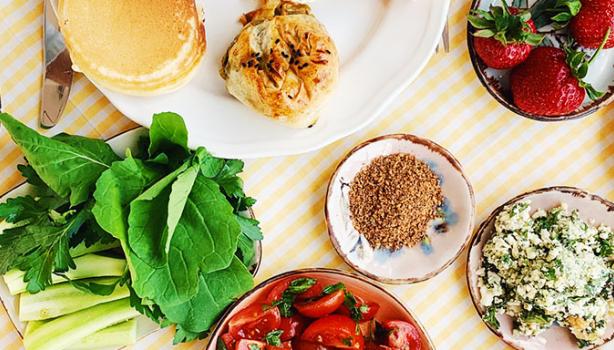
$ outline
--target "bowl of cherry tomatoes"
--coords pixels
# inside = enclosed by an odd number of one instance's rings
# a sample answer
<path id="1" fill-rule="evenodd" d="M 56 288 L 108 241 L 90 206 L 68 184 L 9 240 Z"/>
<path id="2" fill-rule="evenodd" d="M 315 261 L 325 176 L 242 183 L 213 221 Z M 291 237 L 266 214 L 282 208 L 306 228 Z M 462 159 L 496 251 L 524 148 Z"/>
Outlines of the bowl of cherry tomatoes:
<path id="1" fill-rule="evenodd" d="M 361 276 L 335 269 L 312 268 L 292 271 L 275 276 L 261 283 L 234 303 L 221 318 L 211 336 L 207 350 L 395 350 L 425 350 L 434 349 L 434 345 L 423 327 L 411 312 L 394 296 L 373 282 Z"/>

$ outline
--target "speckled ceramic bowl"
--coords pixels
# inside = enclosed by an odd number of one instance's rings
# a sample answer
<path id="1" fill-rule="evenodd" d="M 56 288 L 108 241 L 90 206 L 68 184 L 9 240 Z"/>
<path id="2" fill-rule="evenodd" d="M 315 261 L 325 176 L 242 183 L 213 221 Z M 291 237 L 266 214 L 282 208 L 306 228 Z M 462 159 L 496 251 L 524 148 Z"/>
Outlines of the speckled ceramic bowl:
<path id="1" fill-rule="evenodd" d="M 508 201 L 496 209 L 492 213 L 480 226 L 476 234 L 472 240 L 467 262 L 467 281 L 473 304 L 481 317 L 485 311 L 479 301 L 481 297 L 479 292 L 477 271 L 482 267 L 482 250 L 484 245 L 490 238 L 493 232 L 495 219 L 505 206 L 524 200 L 530 200 L 532 208 L 550 209 L 564 202 L 568 204 L 570 210 L 577 209 L 581 218 L 585 220 L 594 220 L 595 224 L 604 224 L 614 228 L 614 204 L 596 195 L 590 194 L 583 190 L 571 187 L 551 187 L 537 190 L 520 195 Z M 575 339 L 567 329 L 555 326 L 535 337 L 512 335 L 512 318 L 501 314 L 496 317 L 500 323 L 500 327 L 496 329 L 485 323 L 491 330 L 505 342 L 516 349 L 529 350 L 575 350 L 580 349 L 577 345 Z M 611 341 L 614 336 L 614 317 L 610 317 L 607 334 L 604 338 L 607 344 L 601 346 L 602 349 L 614 349 L 614 345 Z M 586 350 L 591 348 L 582 348 Z"/>
<path id="2" fill-rule="evenodd" d="M 614 56 L 614 49 L 603 50 L 591 65 L 585 81 L 590 82 L 597 90 L 607 92 L 604 96 L 594 102 L 587 98 L 579 109 L 566 115 L 552 117 L 532 114 L 520 110 L 513 102 L 509 86 L 510 70 L 500 70 L 488 68 L 478 56 L 475 50 L 473 36 L 474 29 L 468 22 L 467 27 L 467 41 L 470 58 L 476 73 L 481 83 L 495 100 L 511 111 L 523 117 L 541 121 L 558 121 L 575 119 L 587 116 L 614 101 Z M 472 0 L 471 9 L 478 9 L 487 10 L 490 5 L 500 6 L 500 0 Z M 563 32 L 558 34 L 548 33 L 545 37 L 555 46 L 559 46 L 561 41 L 566 39 L 567 35 Z M 536 0 L 507 0 L 509 4 L 523 8 L 528 8 L 538 1 Z"/>
<path id="3" fill-rule="evenodd" d="M 447 150 L 431 141 L 410 135 L 397 134 L 380 137 L 364 142 L 353 149 L 340 163 L 330 179 L 325 207 L 326 219 L 330 238 L 339 255 L 354 269 L 367 276 L 382 282 L 399 284 L 419 282 L 433 277 L 452 263 L 468 243 L 473 227 L 475 211 L 475 201 L 472 188 L 459 163 Z M 444 197 L 444 205 L 440 208 L 444 213 L 444 219 L 432 221 L 429 225 L 426 239 L 413 247 L 392 251 L 385 249 L 373 249 L 364 237 L 353 227 L 349 205 L 349 190 L 355 175 L 375 158 L 395 153 L 408 153 L 425 162 L 440 179 Z"/>
<path id="4" fill-rule="evenodd" d="M 305 277 L 313 277 L 327 284 L 333 284 L 341 282 L 355 294 L 367 300 L 377 302 L 380 306 L 379 312 L 375 315 L 376 319 L 383 320 L 395 319 L 410 322 L 418 328 L 421 337 L 423 350 L 435 350 L 434 346 L 426 331 L 410 310 L 404 306 L 400 300 L 392 294 L 373 282 L 361 276 L 335 269 L 321 268 L 310 268 L 286 272 L 273 277 L 261 283 L 234 303 L 221 318 L 211 336 L 206 350 L 215 350 L 218 343 L 218 338 L 226 331 L 228 322 L 232 316 L 258 300 L 263 299 L 273 286 L 278 282 L 288 278 Z"/>

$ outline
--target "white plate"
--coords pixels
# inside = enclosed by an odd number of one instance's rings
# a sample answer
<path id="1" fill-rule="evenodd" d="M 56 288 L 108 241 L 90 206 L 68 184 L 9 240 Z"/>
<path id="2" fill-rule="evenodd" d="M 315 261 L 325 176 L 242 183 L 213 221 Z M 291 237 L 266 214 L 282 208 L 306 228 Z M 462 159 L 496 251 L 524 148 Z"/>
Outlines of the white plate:
<path id="1" fill-rule="evenodd" d="M 238 21 L 240 15 L 256 8 L 260 1 L 254 0 L 204 0 L 207 48 L 204 59 L 194 79 L 185 87 L 174 93 L 155 97 L 135 97 L 112 92 L 106 89 L 100 89 L 122 113 L 139 124 L 149 127 L 154 113 L 165 111 L 177 112 L 183 116 L 190 131 L 190 143 L 191 147 L 203 145 L 219 157 L 252 158 L 296 154 L 318 149 L 361 129 L 381 115 L 384 109 L 420 72 L 434 52 L 445 22 L 450 0 L 322 0 L 311 4 L 316 15 L 326 27 L 336 43 L 340 53 L 341 69 L 339 84 L 323 108 L 318 123 L 310 129 L 298 130 L 280 125 L 257 114 L 228 94 L 218 73 L 222 56 L 241 27 Z"/>

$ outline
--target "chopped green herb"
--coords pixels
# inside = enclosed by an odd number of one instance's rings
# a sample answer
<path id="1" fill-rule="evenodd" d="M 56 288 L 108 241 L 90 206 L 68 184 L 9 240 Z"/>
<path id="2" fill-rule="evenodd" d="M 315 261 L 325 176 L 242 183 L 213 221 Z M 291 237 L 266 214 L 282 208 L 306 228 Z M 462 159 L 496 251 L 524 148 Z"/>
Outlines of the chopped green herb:
<path id="1" fill-rule="evenodd" d="M 552 268 L 548 268 L 547 271 L 544 272 L 544 276 L 548 279 L 551 280 L 555 280 L 556 278 L 556 271 L 555 269 L 551 267 Z"/>
<path id="2" fill-rule="evenodd" d="M 322 294 L 326 295 L 331 294 L 339 290 L 344 290 L 346 289 L 344 284 L 342 283 L 336 283 L 338 284 L 329 285 L 324 288 L 322 292 Z"/>
<path id="3" fill-rule="evenodd" d="M 281 336 L 283 334 L 283 330 L 276 330 L 269 332 L 265 337 L 265 341 L 270 345 L 274 346 L 279 347 L 282 345 Z"/>
<path id="4" fill-rule="evenodd" d="M 347 346 L 350 347 L 353 345 L 353 339 L 351 337 L 347 337 L 342 339 L 342 343 Z"/>
<path id="5" fill-rule="evenodd" d="M 500 325 L 499 322 L 496 317 L 496 309 L 493 307 L 491 307 L 486 310 L 486 312 L 483 316 L 483 320 L 488 324 L 495 329 L 498 329 Z"/>
<path id="6" fill-rule="evenodd" d="M 252 350 L 258 350 L 261 348 L 257 345 L 252 343 L 248 345 L 249 349 Z"/>
<path id="7" fill-rule="evenodd" d="M 352 293 L 346 290 L 345 293 L 345 297 L 344 304 L 348 309 L 350 313 L 350 317 L 356 322 L 360 322 L 363 318 L 362 313 L 359 307 L 356 299 Z"/>
<path id="8" fill-rule="evenodd" d="M 296 279 L 291 282 L 286 290 L 286 292 L 294 294 L 300 294 L 307 291 L 309 289 L 314 285 L 316 284 L 316 280 L 312 278 L 306 278 L 308 277 L 304 278 L 300 278 Z"/>
<path id="9" fill-rule="evenodd" d="M 316 284 L 316 280 L 312 278 L 306 278 L 299 278 L 294 280 L 290 283 L 288 287 L 282 294 L 281 299 L 274 302 L 271 306 L 277 306 L 279 310 L 282 317 L 291 317 L 294 313 L 293 308 L 293 304 L 297 295 L 303 293 Z"/>
<path id="10" fill-rule="evenodd" d="M 587 341 L 582 339 L 578 339 L 577 341 L 578 345 L 580 348 L 584 348 L 590 345 L 591 345 L 591 343 Z"/>

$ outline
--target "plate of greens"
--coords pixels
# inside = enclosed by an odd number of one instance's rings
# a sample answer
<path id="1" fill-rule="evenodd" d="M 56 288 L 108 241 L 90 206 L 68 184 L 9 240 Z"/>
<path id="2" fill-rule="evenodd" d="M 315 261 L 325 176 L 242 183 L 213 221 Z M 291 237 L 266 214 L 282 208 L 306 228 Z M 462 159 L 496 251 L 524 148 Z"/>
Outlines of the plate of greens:
<path id="1" fill-rule="evenodd" d="M 151 128 L 131 130 L 106 142 L 79 136 L 60 134 L 47 139 L 7 114 L 0 114 L 0 122 L 24 153 L 27 162 L 18 168 L 27 181 L 3 196 L 0 201 L 0 298 L 28 349 L 57 349 L 116 348 L 133 343 L 140 337 L 160 327 L 176 325 L 175 344 L 204 337 L 228 305 L 253 287 L 253 277 L 260 262 L 262 234 L 250 208 L 256 200 L 245 195 L 239 174 L 243 168 L 243 161 L 215 158 L 203 147 L 191 151 L 187 146 L 187 130 L 181 117 L 173 112 L 154 115 Z"/>

